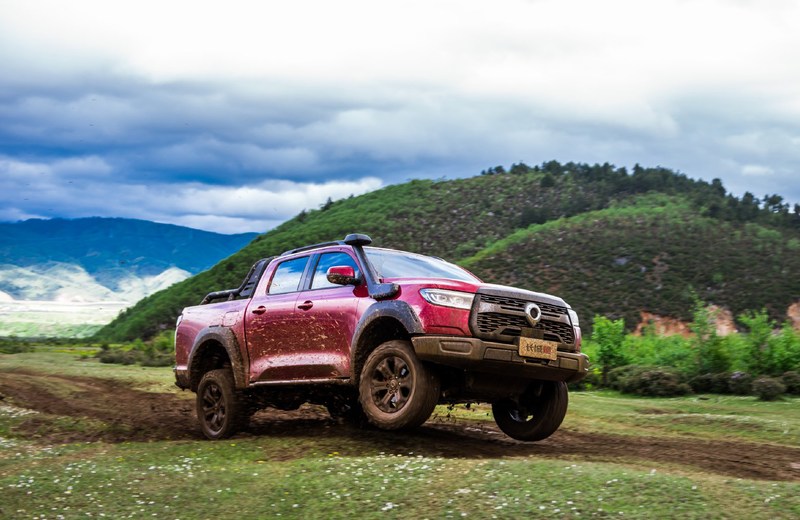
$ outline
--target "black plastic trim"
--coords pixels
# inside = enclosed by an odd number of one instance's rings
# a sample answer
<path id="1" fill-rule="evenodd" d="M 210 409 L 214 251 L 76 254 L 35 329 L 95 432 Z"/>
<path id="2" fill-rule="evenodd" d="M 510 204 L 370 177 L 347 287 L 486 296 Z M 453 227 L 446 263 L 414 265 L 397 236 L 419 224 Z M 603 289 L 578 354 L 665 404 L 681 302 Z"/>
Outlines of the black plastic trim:
<path id="1" fill-rule="evenodd" d="M 356 367 L 358 357 L 361 352 L 360 344 L 363 334 L 375 320 L 386 318 L 392 318 L 398 321 L 410 336 L 423 334 L 424 330 L 421 322 L 414 311 L 406 302 L 395 300 L 390 300 L 386 301 L 379 301 L 370 306 L 362 315 L 356 326 L 351 343 L 351 378 L 357 378 Z"/>
<path id="2" fill-rule="evenodd" d="M 208 341 L 215 341 L 222 345 L 226 351 L 230 360 L 236 388 L 243 389 L 247 387 L 249 382 L 248 377 L 248 370 L 249 360 L 245 360 L 237 338 L 230 328 L 221 326 L 210 326 L 201 330 L 196 337 L 188 358 L 187 367 L 189 371 L 189 379 L 192 379 L 192 368 L 195 361 L 195 357 L 200 347 Z"/>
<path id="3" fill-rule="evenodd" d="M 399 285 L 392 283 L 381 283 L 380 279 L 375 269 L 369 260 L 360 242 L 354 240 L 353 250 L 356 256 L 357 261 L 363 266 L 364 276 L 370 297 L 376 300 L 385 300 L 394 297 L 399 291 Z"/>
<path id="4" fill-rule="evenodd" d="M 236 289 L 231 289 L 212 292 L 207 294 L 199 305 L 204 305 L 216 300 L 224 298 L 231 300 L 238 297 L 245 298 L 250 298 L 258 284 L 259 281 L 269 263 L 276 257 L 272 257 L 261 259 L 253 265 L 240 286 Z"/>
<path id="5" fill-rule="evenodd" d="M 340 245 L 346 245 L 344 241 L 331 241 L 305 246 L 286 251 L 280 254 L 279 256 L 286 256 L 297 253 L 311 250 L 319 248 Z"/>
<path id="6" fill-rule="evenodd" d="M 582 380 L 588 374 L 589 364 L 588 357 L 583 353 L 559 351 L 556 360 L 538 360 L 519 356 L 517 348 L 507 344 L 484 341 L 477 338 L 456 336 L 413 336 L 412 341 L 417 356 L 422 360 L 477 373 L 489 373 L 507 377 L 522 377 L 530 379 L 575 382 Z"/>

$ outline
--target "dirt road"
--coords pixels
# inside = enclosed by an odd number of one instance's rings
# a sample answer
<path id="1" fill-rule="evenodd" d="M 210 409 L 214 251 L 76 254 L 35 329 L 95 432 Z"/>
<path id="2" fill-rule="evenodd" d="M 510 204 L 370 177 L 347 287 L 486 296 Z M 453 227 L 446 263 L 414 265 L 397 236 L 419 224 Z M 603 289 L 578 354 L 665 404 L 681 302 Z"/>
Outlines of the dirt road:
<path id="1" fill-rule="evenodd" d="M 514 441 L 505 436 L 490 421 L 454 420 L 435 417 L 416 431 L 401 433 L 360 430 L 333 422 L 323 408 L 307 406 L 292 412 L 269 410 L 257 413 L 246 435 L 284 435 L 302 437 L 322 429 L 331 437 L 346 437 L 373 445 L 376 450 L 401 453 L 411 451 L 430 456 L 478 458 L 495 458 L 534 456 L 577 461 L 633 462 L 639 464 L 678 465 L 733 477 L 789 481 L 800 480 L 800 448 L 754 443 L 709 441 L 693 438 L 616 436 L 561 430 L 545 441 L 529 444 Z M 102 441 L 106 442 L 201 439 L 194 414 L 192 394 L 145 392 L 120 381 L 14 372 L 2 374 L 0 378 L 0 403 L 42 412 L 27 416 L 19 428 L 26 436 L 50 443 L 85 441 Z M 102 428 L 52 428 L 52 422 L 40 414 L 102 421 Z"/>

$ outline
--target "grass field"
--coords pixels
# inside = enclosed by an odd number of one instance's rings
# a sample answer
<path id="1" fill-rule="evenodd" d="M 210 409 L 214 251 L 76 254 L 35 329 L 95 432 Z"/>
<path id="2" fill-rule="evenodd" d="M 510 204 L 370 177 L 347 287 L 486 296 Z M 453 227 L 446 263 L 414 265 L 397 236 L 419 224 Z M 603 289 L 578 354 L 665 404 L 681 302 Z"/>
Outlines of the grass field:
<path id="1" fill-rule="evenodd" d="M 112 320 L 129 304 L 125 302 L 102 302 L 90 303 L 47 301 L 0 301 L 0 336 L 35 337 L 63 337 L 82 338 L 89 337 Z"/>
<path id="2" fill-rule="evenodd" d="M 174 388 L 170 369 L 107 365 L 80 356 L 87 351 L 53 349 L 0 357 L 0 478 L 2 518 L 475 518 L 800 518 L 800 401 L 794 398 L 765 404 L 748 397 L 698 396 L 670 399 L 640 399 L 599 392 L 571 393 L 571 409 L 560 431 L 542 443 L 520 444 L 498 433 L 485 406 L 437 410 L 436 416 L 420 429 L 406 434 L 356 429 L 330 420 L 323 409 L 306 406 L 295 412 L 263 411 L 256 416 L 251 430 L 222 443 L 200 440 L 191 412 L 193 395 Z"/>

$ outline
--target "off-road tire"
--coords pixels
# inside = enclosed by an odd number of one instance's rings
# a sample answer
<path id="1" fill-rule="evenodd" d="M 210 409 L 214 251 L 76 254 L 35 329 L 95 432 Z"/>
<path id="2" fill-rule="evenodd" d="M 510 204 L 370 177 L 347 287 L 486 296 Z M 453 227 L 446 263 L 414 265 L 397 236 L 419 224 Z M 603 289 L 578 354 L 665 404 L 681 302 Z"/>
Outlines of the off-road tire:
<path id="1" fill-rule="evenodd" d="M 359 386 L 359 399 L 364 413 L 369 422 L 380 429 L 389 430 L 397 430 L 417 427 L 426 421 L 432 413 L 438 401 L 440 393 L 440 381 L 436 374 L 418 359 L 409 341 L 394 340 L 383 343 L 370 353 L 361 372 Z"/>
<path id="2" fill-rule="evenodd" d="M 492 410 L 495 421 L 500 429 L 510 437 L 523 441 L 538 441 L 547 438 L 557 430 L 565 417 L 568 405 L 568 392 L 566 383 L 546 381 L 532 385 L 530 389 L 517 400 L 506 399 L 492 403 Z"/>
<path id="3" fill-rule="evenodd" d="M 204 374 L 198 386 L 196 397 L 196 412 L 202 433 L 211 440 L 223 439 L 232 436 L 246 426 L 250 416 L 250 410 L 247 403 L 235 389 L 233 375 L 229 369 L 216 369 Z"/>

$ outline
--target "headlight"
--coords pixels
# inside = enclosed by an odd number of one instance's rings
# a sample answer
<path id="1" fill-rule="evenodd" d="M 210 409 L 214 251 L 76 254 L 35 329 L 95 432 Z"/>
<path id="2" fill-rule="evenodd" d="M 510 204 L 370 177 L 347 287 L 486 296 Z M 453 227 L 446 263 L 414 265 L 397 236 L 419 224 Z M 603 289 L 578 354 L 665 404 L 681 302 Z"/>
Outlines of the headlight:
<path id="1" fill-rule="evenodd" d="M 574 327 L 575 326 L 579 326 L 579 319 L 577 314 L 574 310 L 570 309 L 568 309 L 568 313 Z"/>
<path id="2" fill-rule="evenodd" d="M 456 291 L 437 289 L 420 289 L 420 295 L 431 304 L 468 310 L 471 308 L 474 297 L 474 294 L 467 293 Z"/>

